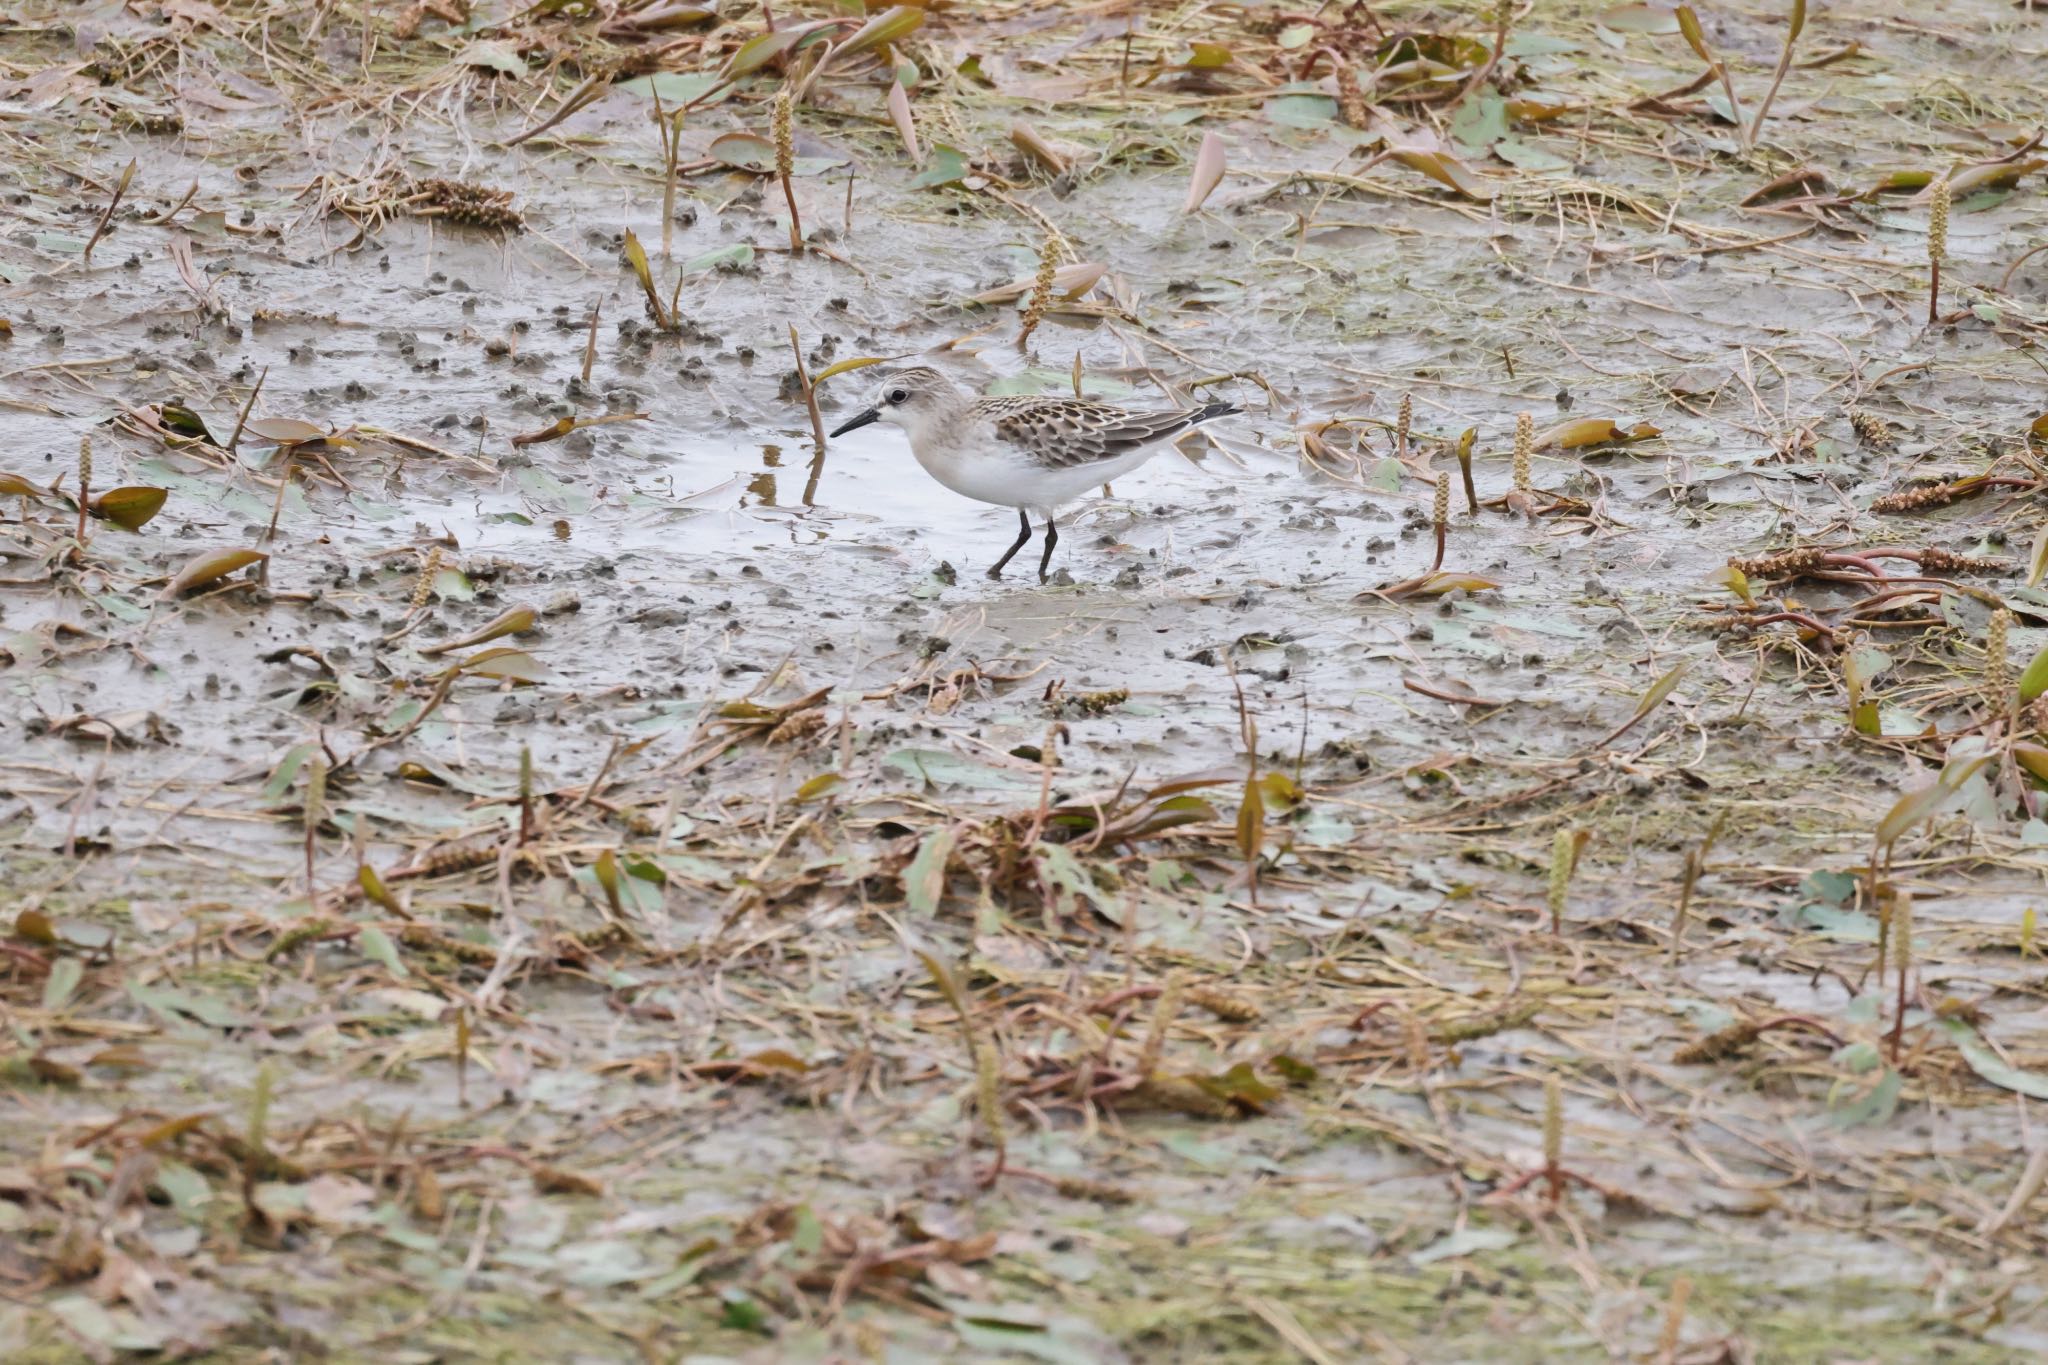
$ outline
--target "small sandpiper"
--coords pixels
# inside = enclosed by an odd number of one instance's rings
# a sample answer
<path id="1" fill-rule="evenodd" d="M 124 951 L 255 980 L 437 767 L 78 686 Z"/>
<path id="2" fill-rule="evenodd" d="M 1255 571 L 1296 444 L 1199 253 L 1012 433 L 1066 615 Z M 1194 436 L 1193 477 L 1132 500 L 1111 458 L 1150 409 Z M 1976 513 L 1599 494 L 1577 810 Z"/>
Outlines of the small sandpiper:
<path id="1" fill-rule="evenodd" d="M 904 427 L 917 462 L 942 485 L 973 500 L 1019 509 L 1019 537 L 987 572 L 994 579 L 1031 538 L 1034 512 L 1046 521 L 1039 577 L 1044 582 L 1057 537 L 1054 516 L 1060 506 L 1137 469 L 1175 437 L 1207 421 L 1242 411 L 1235 405 L 1220 401 L 1173 411 L 1134 411 L 1083 399 L 1054 396 L 972 397 L 934 369 L 919 366 L 885 374 L 869 406 L 830 433 L 834 438 L 876 421 Z"/>

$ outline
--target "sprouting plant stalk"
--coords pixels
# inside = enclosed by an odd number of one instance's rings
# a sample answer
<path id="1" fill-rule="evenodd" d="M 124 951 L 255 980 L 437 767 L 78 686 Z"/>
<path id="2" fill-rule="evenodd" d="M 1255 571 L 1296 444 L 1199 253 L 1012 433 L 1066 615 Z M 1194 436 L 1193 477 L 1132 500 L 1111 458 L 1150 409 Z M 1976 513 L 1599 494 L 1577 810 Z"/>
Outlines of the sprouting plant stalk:
<path id="1" fill-rule="evenodd" d="M 1740 133 L 1743 123 L 1741 109 L 1732 80 L 1726 65 L 1714 56 L 1707 44 L 1696 14 L 1689 5 L 1680 5 L 1675 12 L 1675 17 L 1688 44 L 1720 81 L 1728 101 L 1731 120 Z"/>
<path id="2" fill-rule="evenodd" d="M 281 515 L 282 504 L 290 488 L 295 469 L 296 444 L 287 444 L 280 447 L 282 458 L 278 491 L 273 503 L 273 508 L 269 522 L 266 527 L 263 540 L 266 544 L 274 538 L 275 530 Z"/>
<path id="3" fill-rule="evenodd" d="M 99 218 L 83 249 L 82 256 L 83 263 L 89 266 L 96 246 L 105 233 L 137 170 L 138 162 L 132 159 L 119 178 L 106 208 Z"/>
<path id="4" fill-rule="evenodd" d="M 1450 475 L 1446 472 L 1439 472 L 1435 486 L 1432 513 L 1432 519 L 1435 541 L 1435 552 L 1430 572 L 1435 573 L 1441 569 L 1446 552 L 1450 496 Z"/>
<path id="5" fill-rule="evenodd" d="M 1708 855 L 1726 822 L 1728 813 L 1725 809 L 1718 814 L 1698 847 L 1687 851 L 1679 900 L 1674 916 L 1668 961 L 1675 966 L 1682 951 L 1689 908 L 1698 881 L 1704 872 Z"/>
<path id="6" fill-rule="evenodd" d="M 1544 1169 L 1550 1203 L 1556 1205 L 1562 1197 L 1564 1182 L 1562 1163 L 1563 1126 L 1561 1096 L 1561 1084 L 1557 1075 L 1553 1073 L 1545 1078 L 1542 1138 Z"/>
<path id="7" fill-rule="evenodd" d="M 1396 446 L 1398 457 L 1408 454 L 1413 412 L 1411 395 L 1404 393 L 1399 404 L 1396 421 Z"/>
<path id="8" fill-rule="evenodd" d="M 522 745 L 520 753 L 519 789 L 520 795 L 520 822 L 518 842 L 522 847 L 531 839 L 533 824 L 534 769 L 530 745 Z"/>
<path id="9" fill-rule="evenodd" d="M 1666 1365 L 1675 1358 L 1679 1347 L 1688 1303 L 1692 1289 L 1692 1282 L 1689 1276 L 1681 1274 L 1673 1279 L 1663 1325 L 1660 1333 L 1658 1359 L 1661 1365 Z"/>
<path id="10" fill-rule="evenodd" d="M 253 406 L 262 389 L 267 376 L 268 365 L 263 369 L 240 411 L 226 448 L 230 455 L 234 453 Z"/>
<path id="11" fill-rule="evenodd" d="M 789 334 L 796 367 L 796 373 L 808 411 L 814 435 L 815 450 L 821 457 L 826 447 L 826 438 L 816 397 L 815 387 L 808 373 L 796 328 L 793 323 L 789 325 Z"/>
<path id="12" fill-rule="evenodd" d="M 804 249 L 801 221 L 793 188 L 793 101 L 787 89 L 776 94 L 773 107 L 772 127 L 777 176 L 781 182 L 790 214 L 790 249 L 793 254 L 800 254 Z"/>
<path id="13" fill-rule="evenodd" d="M 678 187 L 680 138 L 685 119 L 685 111 L 679 108 L 671 115 L 665 110 L 658 89 L 650 88 L 653 98 L 653 113 L 664 162 L 663 221 L 662 254 L 665 261 L 671 257 L 675 201 Z"/>
<path id="14" fill-rule="evenodd" d="M 1516 491 L 1527 492 L 1532 490 L 1532 463 L 1534 432 L 1534 418 L 1532 413 L 1522 412 L 1517 414 L 1515 430 L 1513 457 L 1513 487 Z"/>
<path id="15" fill-rule="evenodd" d="M 1456 450 L 1456 458 L 1458 463 L 1469 514 L 1477 517 L 1479 509 L 1472 467 L 1472 456 L 1477 433 L 1477 427 L 1468 427 L 1461 435 Z"/>
<path id="16" fill-rule="evenodd" d="M 1901 887 L 1893 897 L 1891 917 L 1891 955 L 1894 972 L 1897 978 L 1897 992 L 1894 1023 L 1890 1038 L 1890 1050 L 1892 1065 L 1897 1066 L 1901 1047 L 1904 1017 L 1907 1005 L 1907 977 L 1911 964 L 1912 909 L 1910 892 Z"/>
<path id="17" fill-rule="evenodd" d="M 464 1108 L 468 1107 L 466 1084 L 472 1029 L 469 1009 L 465 1007 L 458 1010 L 455 1025 L 456 1065 L 458 1088 L 458 1104 Z"/>
<path id="18" fill-rule="evenodd" d="M 1786 40 L 1771 85 L 1757 111 L 1744 142 L 1745 152 L 1755 146 L 1763 123 L 1790 68 L 1796 43 L 1803 30 L 1807 15 L 1806 0 L 1792 0 L 1791 13 Z"/>
<path id="19" fill-rule="evenodd" d="M 1179 1011 L 1183 990 L 1183 982 L 1178 973 L 1170 974 L 1162 987 L 1137 1064 L 1136 1075 L 1142 1081 L 1152 1079 L 1157 1073 L 1164 1048 L 1167 1033 Z"/>
<path id="20" fill-rule="evenodd" d="M 1554 837 L 1549 872 L 1547 901 L 1553 935 L 1561 935 L 1562 920 L 1567 906 L 1568 892 L 1576 850 L 1575 839 L 1570 830 L 1560 829 Z"/>
<path id="21" fill-rule="evenodd" d="M 1927 253 L 1929 269 L 1929 304 L 1928 323 L 1932 327 L 1938 320 L 1941 263 L 1946 251 L 1946 241 L 1952 198 L 1952 187 L 1947 178 L 1935 180 L 1931 188 L 1930 214 L 1927 237 Z"/>
<path id="22" fill-rule="evenodd" d="M 1236 830 L 1238 850 L 1245 861 L 1249 899 L 1256 906 L 1258 894 L 1258 873 L 1265 832 L 1265 815 L 1263 790 L 1259 782 L 1256 723 L 1250 716 L 1233 658 L 1230 658 L 1230 677 L 1234 690 L 1247 766 Z"/>
<path id="23" fill-rule="evenodd" d="M 1004 1169 L 1007 1153 L 1005 1125 L 1000 1105 L 998 1060 L 993 1043 L 984 1043 L 975 1029 L 968 999 L 954 972 L 934 952 L 910 942 L 912 949 L 956 1013 L 970 1061 L 975 1069 L 977 1110 L 987 1139 L 996 1149 L 995 1163 L 977 1182 L 985 1187 L 994 1183 Z"/>
<path id="24" fill-rule="evenodd" d="M 87 539 L 87 524 L 92 476 L 92 447 L 90 434 L 83 434 L 80 439 L 77 469 L 79 489 L 78 498 L 77 540 L 81 550 Z"/>
<path id="25" fill-rule="evenodd" d="M 307 763 L 307 789 L 304 804 L 304 848 L 308 910 L 317 908 L 318 900 L 315 879 L 315 862 L 318 830 L 325 817 L 324 810 L 328 770 L 323 758 L 316 756 Z"/>

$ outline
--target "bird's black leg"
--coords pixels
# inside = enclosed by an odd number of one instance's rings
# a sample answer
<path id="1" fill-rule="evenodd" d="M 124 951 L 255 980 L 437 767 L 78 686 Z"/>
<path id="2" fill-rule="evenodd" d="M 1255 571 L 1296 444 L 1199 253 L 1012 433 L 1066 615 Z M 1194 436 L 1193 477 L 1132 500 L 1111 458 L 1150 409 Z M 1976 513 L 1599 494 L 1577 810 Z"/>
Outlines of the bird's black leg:
<path id="1" fill-rule="evenodd" d="M 1039 575 L 1041 583 L 1047 580 L 1049 563 L 1058 538 L 1054 519 L 1049 515 L 1046 523 L 1044 548 L 1041 560 Z"/>
<path id="2" fill-rule="evenodd" d="M 995 564 L 986 572 L 991 579 L 999 579 L 1003 569 L 1014 556 L 1031 538 L 1032 530 L 1027 512 L 1020 509 L 1020 533 L 1017 539 Z"/>

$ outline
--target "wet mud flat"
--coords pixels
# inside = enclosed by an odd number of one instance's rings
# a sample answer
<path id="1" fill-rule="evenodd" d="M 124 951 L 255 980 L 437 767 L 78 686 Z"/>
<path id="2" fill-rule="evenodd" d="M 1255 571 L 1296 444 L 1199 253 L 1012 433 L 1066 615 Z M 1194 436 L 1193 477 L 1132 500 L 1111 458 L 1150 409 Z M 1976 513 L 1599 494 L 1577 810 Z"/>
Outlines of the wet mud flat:
<path id="1" fill-rule="evenodd" d="M 19 177 L 0 206 L 0 553 L 0 1346 L 9 1358 L 622 1359 L 2007 1360 L 2042 1349 L 2044 993 L 2038 803 L 2041 501 L 2038 17 L 1988 2 L 1909 22 L 1876 4 L 1815 11 L 1752 138 L 1790 27 L 1781 13 L 1660 13 L 1565 4 L 1494 18 L 1421 5 L 1306 16 L 1242 7 L 774 7 L 540 6 L 50 5 L 17 4 L 0 24 L 0 140 Z M 984 392 L 1082 392 L 1138 407 L 1224 397 L 1247 409 L 1065 515 L 1051 582 L 985 578 L 1015 519 L 938 489 L 883 427 L 815 447 L 806 383 L 828 428 L 867 400 L 876 358 L 915 357 Z M 775 173 L 774 95 L 796 90 L 789 192 Z"/>

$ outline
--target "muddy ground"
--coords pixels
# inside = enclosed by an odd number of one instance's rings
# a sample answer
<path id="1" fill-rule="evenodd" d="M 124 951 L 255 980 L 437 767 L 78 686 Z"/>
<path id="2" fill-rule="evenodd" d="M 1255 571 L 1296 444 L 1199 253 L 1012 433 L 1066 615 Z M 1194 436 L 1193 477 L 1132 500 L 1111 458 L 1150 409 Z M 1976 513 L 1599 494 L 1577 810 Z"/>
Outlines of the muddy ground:
<path id="1" fill-rule="evenodd" d="M 2048 1350 L 2041 1187 L 2048 1078 L 2034 657 L 2048 641 L 2040 570 L 2043 281 L 2037 69 L 2048 19 L 1985 0 L 1910 18 L 1875 0 L 1816 8 L 1751 139 L 1789 28 L 1775 8 L 1699 11 L 1737 105 L 1667 14 L 1545 3 L 1508 16 L 1445 6 L 959 6 L 803 30 L 844 10 L 746 6 L 380 4 L 0 4 L 0 407 L 5 413 L 0 672 L 0 1351 L 9 1359 L 665 1360 L 2007 1360 Z M 1015 522 L 932 484 L 886 426 L 815 447 L 789 328 L 813 377 L 848 359 L 915 356 L 986 392 L 1086 392 L 1139 407 L 1224 396 L 1247 409 L 1066 515 L 1051 582 L 983 577 Z M 1077 298 L 975 304 L 1047 256 L 1095 282 Z M 772 163 L 771 99 L 792 85 L 800 255 Z M 825 427 L 864 404 L 875 369 L 816 381 Z M 1930 326 L 1928 242 L 1940 178 L 1953 205 Z M 654 99 L 681 119 L 672 212 Z M 1225 173 L 1187 212 L 1211 133 Z M 1451 475 L 1441 570 L 1432 519 L 1436 475 Z M 653 307 L 628 263 L 627 232 L 650 257 Z M 919 157 L 888 111 L 898 72 Z M 1454 452 L 1471 428 L 1473 513 Z"/>

